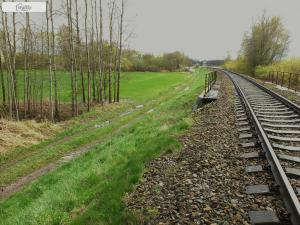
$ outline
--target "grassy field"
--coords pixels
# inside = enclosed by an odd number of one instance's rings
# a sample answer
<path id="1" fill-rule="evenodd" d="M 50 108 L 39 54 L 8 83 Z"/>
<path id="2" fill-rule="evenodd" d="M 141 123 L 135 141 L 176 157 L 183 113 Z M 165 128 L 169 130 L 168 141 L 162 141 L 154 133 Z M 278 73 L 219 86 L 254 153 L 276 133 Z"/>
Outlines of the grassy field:
<path id="1" fill-rule="evenodd" d="M 0 203 L 0 224 L 101 224 L 137 224 L 134 216 L 127 212 L 122 201 L 125 193 L 131 191 L 142 175 L 145 163 L 161 154 L 181 149 L 176 138 L 191 125 L 192 121 L 190 116 L 192 106 L 204 85 L 204 71 L 199 71 L 195 74 L 172 73 L 168 74 L 158 73 L 132 73 L 124 75 L 123 88 L 124 98 L 131 100 L 121 104 L 102 108 L 96 108 L 91 112 L 82 115 L 72 121 L 67 129 L 52 139 L 28 149 L 18 149 L 1 157 L 1 185 L 6 185 L 14 181 L 18 178 L 48 163 L 56 161 L 68 152 L 88 148 L 88 152 L 52 171 Z M 95 124 L 100 124 L 109 120 L 110 124 L 100 129 L 95 129 Z M 144 104 L 143 108 L 136 108 L 136 104 Z"/>
<path id="2" fill-rule="evenodd" d="M 191 75 L 179 73 L 167 73 L 163 74 L 157 73 L 129 73 L 124 76 L 124 81 L 122 81 L 122 87 L 126 100 L 124 103 L 100 108 L 95 108 L 89 113 L 78 117 L 69 122 L 69 127 L 59 134 L 54 138 L 29 148 L 18 148 L 0 155 L 0 186 L 4 186 L 14 181 L 18 178 L 48 163 L 56 161 L 64 155 L 69 152 L 86 148 L 92 142 L 98 142 L 115 132 L 122 126 L 124 126 L 141 113 L 144 113 L 145 110 L 139 110 L 131 116 L 125 117 L 119 117 L 119 115 L 133 109 L 138 104 L 149 102 L 154 99 L 159 101 L 161 92 L 165 92 L 163 96 L 176 86 L 186 82 L 191 79 Z M 111 125 L 102 129 L 95 129 L 96 124 L 100 125 L 106 121 L 111 121 Z M 152 103 L 149 106 L 156 104 Z"/>
<path id="3" fill-rule="evenodd" d="M 184 76 L 180 73 L 164 73 L 142 72 L 123 72 L 121 82 L 121 97 L 139 101 L 143 101 L 148 99 L 152 97 L 162 91 L 164 91 L 168 88 L 170 84 L 175 84 L 184 80 Z M 71 96 L 70 73 L 63 71 L 57 71 L 58 96 L 61 103 L 71 103 Z M 42 94 L 44 100 L 47 100 L 49 95 L 49 83 L 48 72 L 45 70 L 39 70 L 31 73 L 31 77 L 32 83 L 36 83 L 36 91 L 34 92 L 38 94 L 38 100 Z M 24 99 L 24 80 L 22 71 L 17 71 L 18 91 L 20 99 Z M 81 102 L 81 84 L 79 79 L 78 84 L 78 98 Z M 0 96 L 2 96 L 2 90 L 0 87 Z M 41 87 L 43 87 L 43 93 L 41 93 Z M 85 85 L 87 92 L 87 82 Z M 155 91 L 151 90 L 154 86 Z M 0 102 L 2 99 L 0 97 Z"/>

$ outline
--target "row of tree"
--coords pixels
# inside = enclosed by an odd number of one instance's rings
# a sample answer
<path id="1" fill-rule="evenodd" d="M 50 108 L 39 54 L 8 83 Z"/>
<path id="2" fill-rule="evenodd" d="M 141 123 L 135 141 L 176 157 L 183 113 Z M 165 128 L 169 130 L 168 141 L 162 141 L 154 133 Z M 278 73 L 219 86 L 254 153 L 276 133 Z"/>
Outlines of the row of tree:
<path id="1" fill-rule="evenodd" d="M 150 71 L 154 72 L 163 71 L 177 71 L 182 69 L 182 68 L 191 66 L 194 62 L 188 57 L 182 53 L 177 51 L 175 52 L 162 54 L 162 55 L 155 56 L 152 54 L 143 54 L 139 52 L 134 50 L 130 50 L 126 49 L 123 53 L 123 58 L 122 65 L 124 70 L 129 71 Z"/>
<path id="2" fill-rule="evenodd" d="M 1 116 L 7 115 L 17 120 L 30 117 L 39 109 L 43 117 L 47 117 L 54 121 L 60 118 L 60 111 L 57 70 L 64 69 L 70 74 L 71 98 L 71 112 L 73 116 L 78 115 L 81 106 L 86 107 L 89 112 L 92 103 L 119 102 L 120 98 L 120 78 L 123 46 L 124 0 L 108 0 L 107 9 L 107 37 L 105 41 L 104 20 L 104 9 L 102 0 L 86 0 L 82 1 L 74 0 L 63 0 L 61 8 L 54 9 L 52 0 L 48 0 L 46 12 L 44 16 L 46 24 L 36 24 L 32 22 L 30 13 L 6 13 L 1 11 L 0 45 L 0 76 L 2 99 Z M 48 69 L 48 85 L 44 84 L 38 72 L 42 69 Z M 44 102 L 43 90 L 47 86 L 48 101 Z M 65 24 L 55 27 L 57 20 L 65 20 Z M 22 76 L 16 72 L 22 69 Z M 84 24 L 80 24 L 83 18 Z M 84 7 L 84 12 L 80 9 Z"/>

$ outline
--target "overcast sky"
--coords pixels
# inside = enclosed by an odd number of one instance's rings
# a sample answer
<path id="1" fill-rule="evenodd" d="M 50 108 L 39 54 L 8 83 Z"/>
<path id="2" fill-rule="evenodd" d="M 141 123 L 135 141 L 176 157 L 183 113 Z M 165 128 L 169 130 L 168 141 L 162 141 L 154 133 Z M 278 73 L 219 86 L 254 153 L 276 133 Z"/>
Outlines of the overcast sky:
<path id="1" fill-rule="evenodd" d="M 157 54 L 170 51 L 179 50 L 196 59 L 217 59 L 226 57 L 227 50 L 234 58 L 239 49 L 245 31 L 249 31 L 251 25 L 263 12 L 265 8 L 268 15 L 277 15 L 281 16 L 286 27 L 290 31 L 291 41 L 289 56 L 300 56 L 300 27 L 299 23 L 300 19 L 300 0 L 127 0 L 127 18 L 135 35 L 131 38 L 130 43 L 131 47 L 142 51 Z"/>
<path id="2" fill-rule="evenodd" d="M 228 52 L 235 58 L 241 44 L 242 39 L 245 32 L 250 30 L 251 24 L 260 17 L 265 9 L 269 16 L 277 15 L 282 17 L 284 25 L 290 32 L 291 40 L 289 56 L 300 56 L 300 0 L 124 0 L 127 1 L 126 8 L 126 31 L 133 34 L 126 44 L 131 48 L 139 50 L 145 53 L 152 53 L 157 54 L 179 50 L 191 57 L 198 60 L 211 59 L 220 59 L 225 58 Z M 80 7 L 80 19 L 82 30 L 83 28 L 85 7 L 84 0 L 78 0 Z M 108 0 L 103 0 L 104 16 L 106 20 L 105 25 L 106 32 L 105 33 L 106 39 L 108 34 L 107 25 L 107 4 Z M 38 14 L 31 16 L 35 23 L 45 21 L 44 14 Z M 65 17 L 55 17 L 56 28 L 66 21 Z M 59 8 L 65 1 L 59 0 L 53 0 L 55 8 Z M 46 1 L 44 0 L 32 0 L 35 1 Z"/>

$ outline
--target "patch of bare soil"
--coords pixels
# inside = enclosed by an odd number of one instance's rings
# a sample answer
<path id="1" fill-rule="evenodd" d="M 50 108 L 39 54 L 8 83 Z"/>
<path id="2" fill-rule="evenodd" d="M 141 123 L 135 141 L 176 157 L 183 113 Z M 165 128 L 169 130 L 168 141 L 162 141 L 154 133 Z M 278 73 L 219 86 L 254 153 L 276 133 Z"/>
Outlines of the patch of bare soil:
<path id="1" fill-rule="evenodd" d="M 25 185 L 35 180 L 39 177 L 50 171 L 51 171 L 57 167 L 57 165 L 51 163 L 51 164 L 48 165 L 39 169 L 28 175 L 20 178 L 20 179 L 10 185 L 6 187 L 1 187 L 0 190 L 0 200 L 1 200 L 7 197 L 12 193 L 17 192 L 15 191 L 19 190 Z"/>
<path id="2" fill-rule="evenodd" d="M 220 76 L 219 81 L 221 86 L 218 100 L 198 110 L 194 115 L 194 124 L 184 137 L 180 138 L 184 148 L 178 153 L 167 154 L 149 164 L 141 182 L 136 188 L 134 192 L 128 195 L 125 199 L 128 209 L 136 217 L 140 224 L 158 224 L 162 225 L 189 224 L 208 224 L 213 225 L 222 224 L 226 225 L 239 224 L 250 225 L 247 210 L 262 210 L 271 208 L 273 199 L 266 197 L 254 197 L 245 194 L 245 187 L 253 182 L 260 182 L 245 173 L 246 162 L 239 157 L 243 152 L 239 146 L 238 133 L 235 124 L 235 120 L 233 86 L 227 77 Z"/>

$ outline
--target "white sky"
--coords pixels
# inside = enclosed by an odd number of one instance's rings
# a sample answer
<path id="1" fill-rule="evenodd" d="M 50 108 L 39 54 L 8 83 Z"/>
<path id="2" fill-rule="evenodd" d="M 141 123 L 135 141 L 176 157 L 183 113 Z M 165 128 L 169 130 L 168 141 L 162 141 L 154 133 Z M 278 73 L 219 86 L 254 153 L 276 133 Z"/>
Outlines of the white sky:
<path id="1" fill-rule="evenodd" d="M 134 48 L 143 52 L 147 52 L 157 54 L 170 51 L 179 50 L 196 59 L 218 59 L 226 57 L 227 50 L 234 58 L 239 49 L 245 31 L 249 31 L 251 25 L 263 12 L 265 8 L 268 15 L 277 15 L 281 16 L 286 27 L 290 31 L 291 41 L 289 56 L 300 56 L 300 0 L 127 0 L 127 23 L 132 23 L 130 26 L 134 33 L 133 37 L 130 41 L 130 47 Z"/>
<path id="2" fill-rule="evenodd" d="M 244 33 L 250 30 L 251 25 L 266 9 L 267 15 L 277 15 L 282 17 L 285 27 L 289 30 L 291 37 L 289 56 L 300 56 L 300 0 L 124 0 L 127 1 L 125 15 L 126 29 L 127 33 L 134 33 L 126 44 L 130 47 L 146 53 L 152 53 L 157 54 L 179 50 L 191 57 L 198 60 L 211 59 L 220 59 L 225 58 L 228 51 L 233 58 L 237 55 Z M 83 27 L 85 6 L 83 0 L 78 0 L 80 12 L 81 27 Z M 107 2 L 110 0 L 103 0 L 104 16 L 106 20 L 104 26 L 106 39 L 108 34 L 107 25 Z M 45 22 L 44 14 L 32 14 L 32 18 L 35 23 L 40 23 Z M 63 16 L 54 18 L 56 29 L 63 23 L 66 23 L 66 18 Z M 54 4 L 54 8 L 59 8 L 65 0 L 53 0 Z M 46 1 L 44 0 L 30 0 L 33 1 Z M 92 0 L 88 0 L 89 5 Z M 121 0 L 116 0 L 120 3 Z"/>

